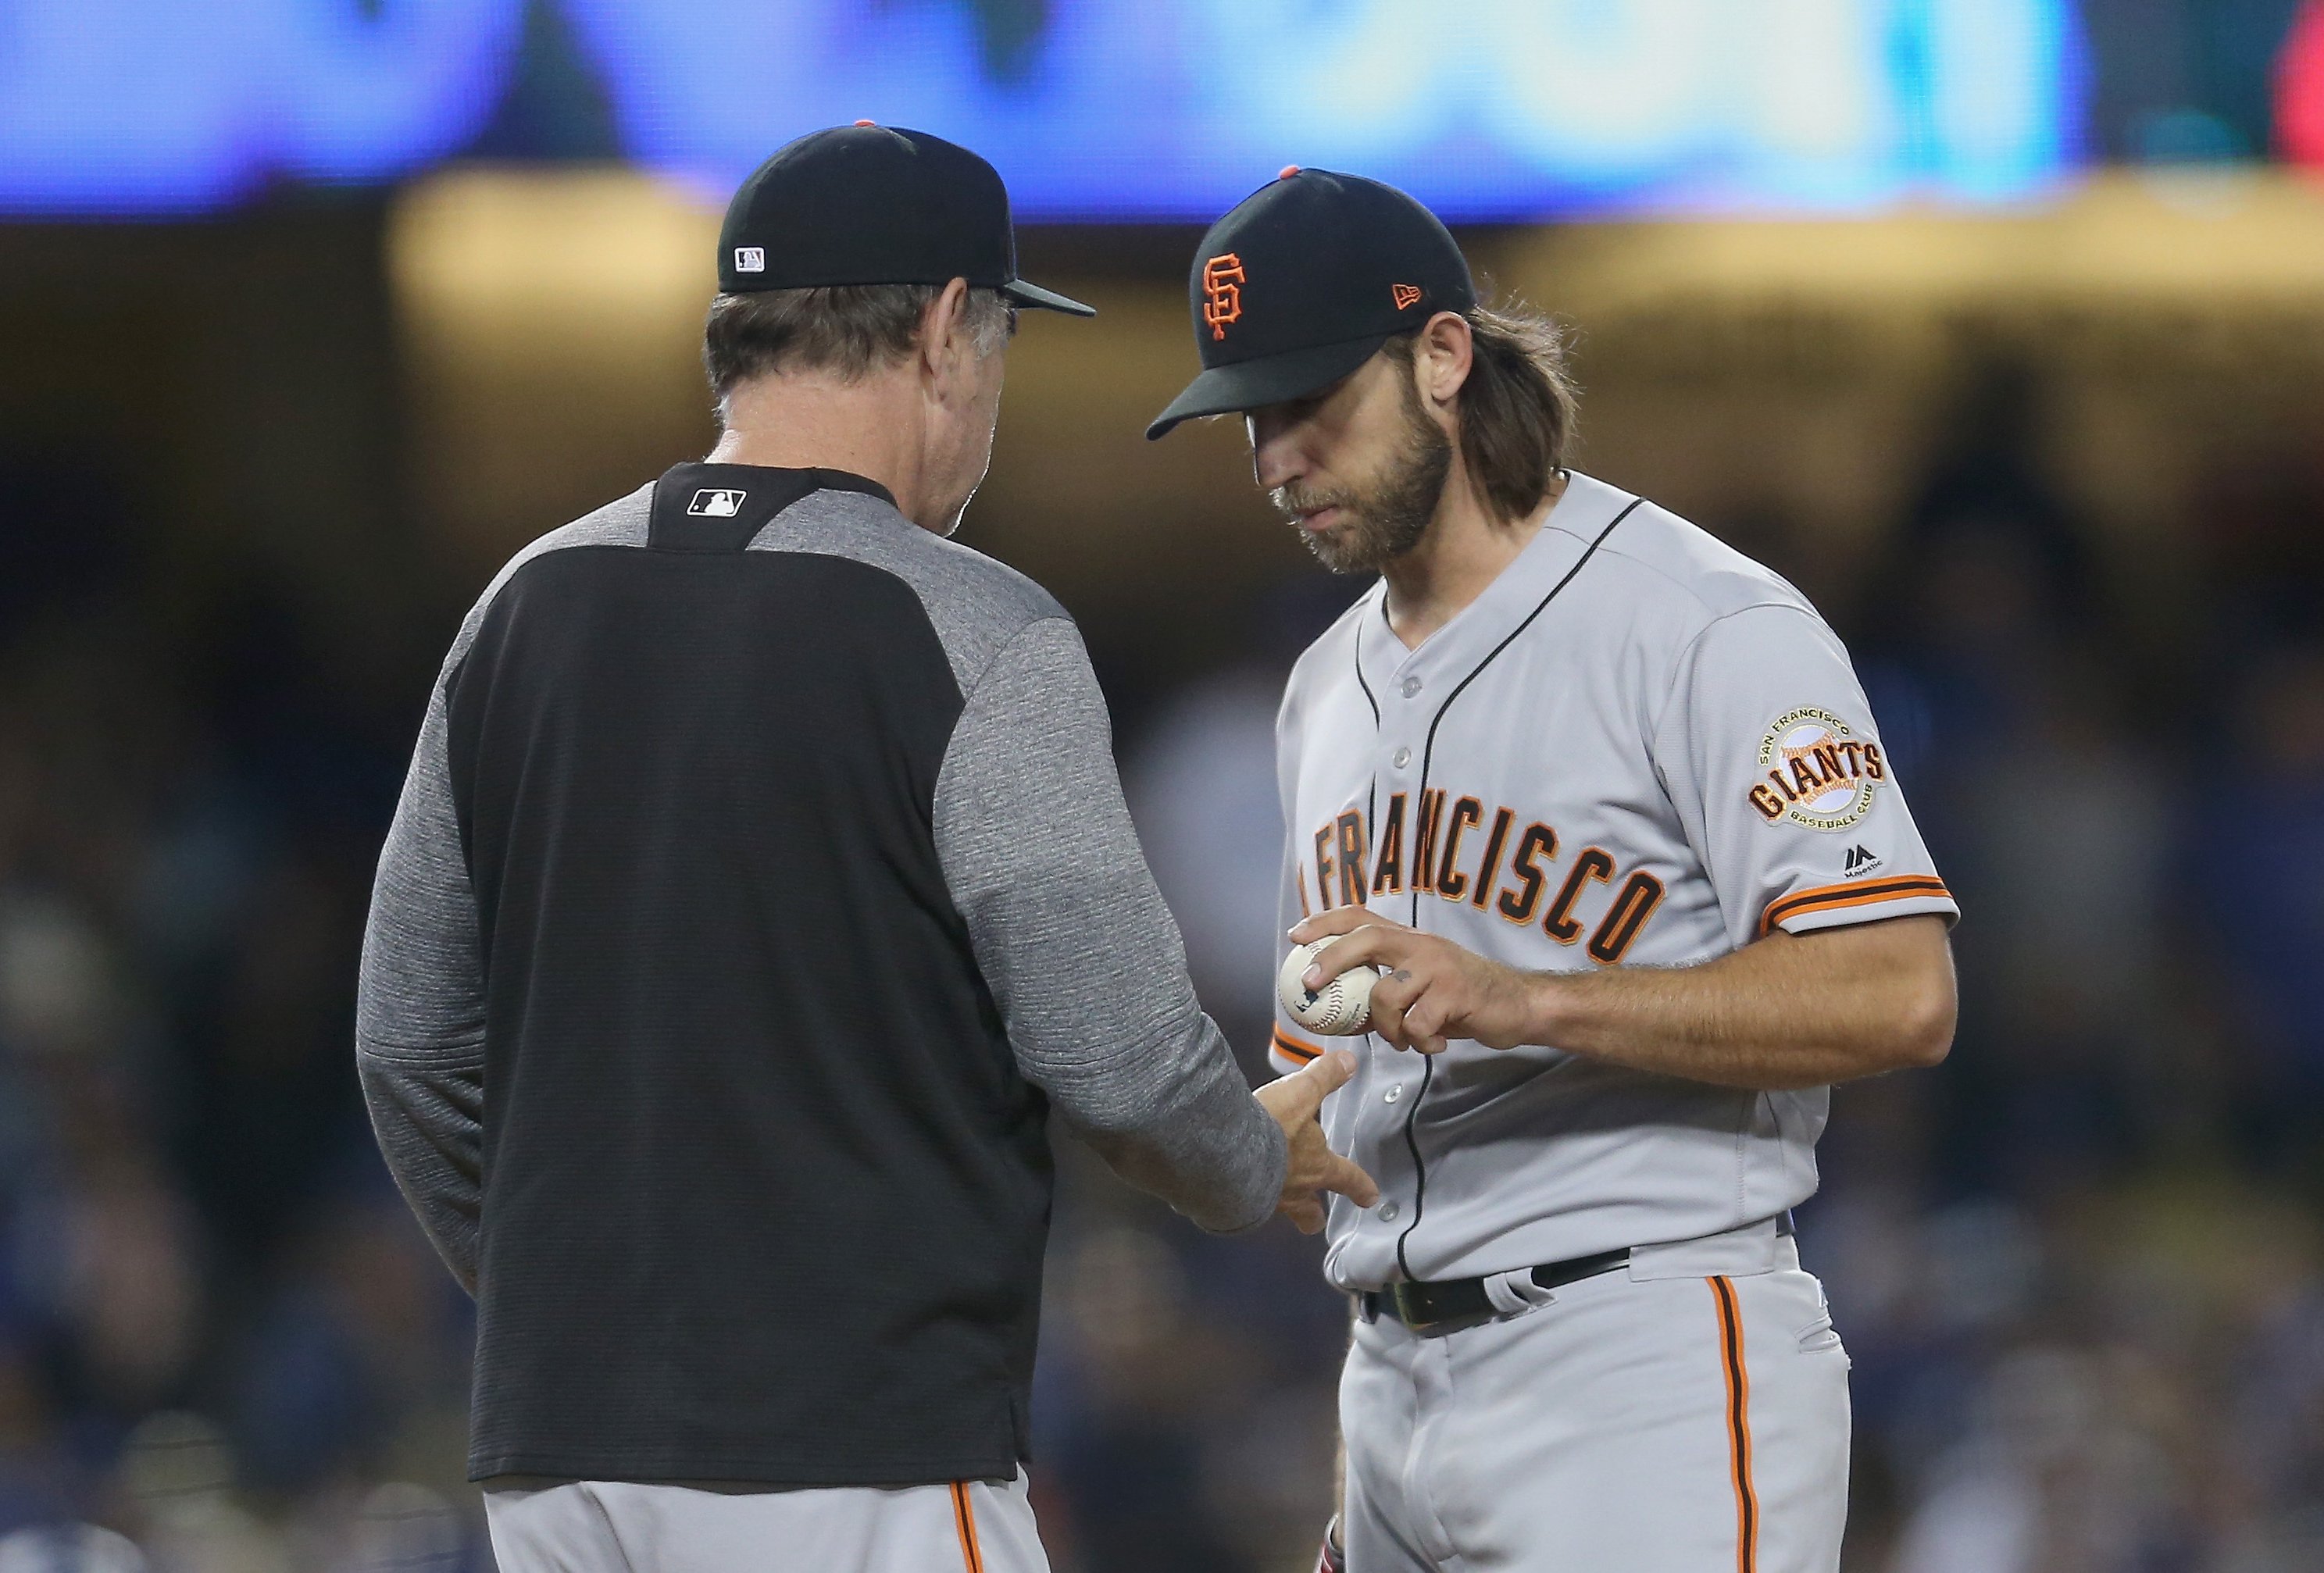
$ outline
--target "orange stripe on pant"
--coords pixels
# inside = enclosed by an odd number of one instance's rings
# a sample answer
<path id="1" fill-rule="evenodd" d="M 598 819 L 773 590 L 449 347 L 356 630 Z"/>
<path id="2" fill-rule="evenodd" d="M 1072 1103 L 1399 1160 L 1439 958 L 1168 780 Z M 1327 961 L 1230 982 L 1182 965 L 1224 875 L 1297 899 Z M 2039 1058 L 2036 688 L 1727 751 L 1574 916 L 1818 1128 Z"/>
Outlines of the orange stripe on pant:
<path id="1" fill-rule="evenodd" d="M 1748 1418 L 1748 1382 L 1738 1302 L 1731 1280 L 1722 1275 L 1709 1277 L 1720 1328 L 1720 1352 L 1727 1393 L 1727 1418 L 1732 1476 L 1738 1511 L 1738 1573 L 1756 1573 L 1758 1507 L 1752 1480 L 1751 1445 Z"/>
<path id="2" fill-rule="evenodd" d="M 969 1496 L 967 1483 L 955 1481 L 951 1487 L 955 1522 L 965 1573 L 984 1573 L 976 1532 L 973 1503 Z"/>

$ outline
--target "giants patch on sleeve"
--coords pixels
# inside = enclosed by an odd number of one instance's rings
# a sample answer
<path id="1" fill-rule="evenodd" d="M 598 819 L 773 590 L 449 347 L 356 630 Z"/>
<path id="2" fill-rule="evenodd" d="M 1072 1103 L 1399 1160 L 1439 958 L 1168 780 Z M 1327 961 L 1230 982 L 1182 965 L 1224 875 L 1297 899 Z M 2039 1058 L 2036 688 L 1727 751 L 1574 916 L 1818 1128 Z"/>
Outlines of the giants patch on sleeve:
<path id="1" fill-rule="evenodd" d="M 1878 744 L 1856 736 L 1850 725 L 1828 711 L 1810 706 L 1792 710 L 1775 719 L 1763 736 L 1756 755 L 1759 774 L 1748 790 L 1751 806 L 1770 825 L 1787 822 L 1818 831 L 1840 831 L 1858 823 L 1871 810 L 1878 786 L 1889 777 Z"/>

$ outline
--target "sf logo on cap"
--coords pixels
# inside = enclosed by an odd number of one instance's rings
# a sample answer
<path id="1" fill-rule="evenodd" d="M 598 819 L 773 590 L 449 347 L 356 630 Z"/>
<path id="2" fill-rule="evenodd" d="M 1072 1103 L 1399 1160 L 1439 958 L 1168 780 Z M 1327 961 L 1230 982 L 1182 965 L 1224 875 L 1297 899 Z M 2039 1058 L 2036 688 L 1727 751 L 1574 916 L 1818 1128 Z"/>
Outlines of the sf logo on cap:
<path id="1" fill-rule="evenodd" d="M 1240 288 L 1246 279 L 1238 253 L 1230 253 L 1212 257 L 1204 264 L 1201 277 L 1205 296 L 1203 320 L 1212 327 L 1214 339 L 1224 339 L 1226 325 L 1239 319 L 1241 315 Z"/>

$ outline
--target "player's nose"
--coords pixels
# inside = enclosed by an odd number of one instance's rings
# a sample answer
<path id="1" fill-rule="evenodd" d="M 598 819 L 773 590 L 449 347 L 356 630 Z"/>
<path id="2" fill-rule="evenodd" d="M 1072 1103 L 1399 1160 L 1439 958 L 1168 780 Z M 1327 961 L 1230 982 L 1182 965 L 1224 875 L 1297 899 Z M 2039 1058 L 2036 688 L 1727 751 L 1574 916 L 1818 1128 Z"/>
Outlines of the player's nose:
<path id="1" fill-rule="evenodd" d="M 1300 479 L 1304 469 L 1296 446 L 1290 440 L 1284 422 L 1268 419 L 1268 412 L 1261 410 L 1247 418 L 1253 459 L 1254 479 L 1261 491 L 1269 492 Z"/>

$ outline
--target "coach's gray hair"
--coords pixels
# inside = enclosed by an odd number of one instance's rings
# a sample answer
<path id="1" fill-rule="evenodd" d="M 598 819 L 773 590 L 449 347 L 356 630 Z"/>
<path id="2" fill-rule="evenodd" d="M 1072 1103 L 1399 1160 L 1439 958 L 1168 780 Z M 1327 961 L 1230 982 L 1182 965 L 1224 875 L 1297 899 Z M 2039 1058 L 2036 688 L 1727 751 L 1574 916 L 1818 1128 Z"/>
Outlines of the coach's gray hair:
<path id="1" fill-rule="evenodd" d="M 738 384 L 761 375 L 816 372 L 853 382 L 878 368 L 899 363 L 911 354 L 925 310 L 945 287 L 922 284 L 842 285 L 717 295 L 711 303 L 705 328 L 704 365 L 715 395 L 722 404 Z M 992 289 L 969 290 L 965 326 L 979 355 L 991 354 L 1007 341 L 1011 310 Z"/>

